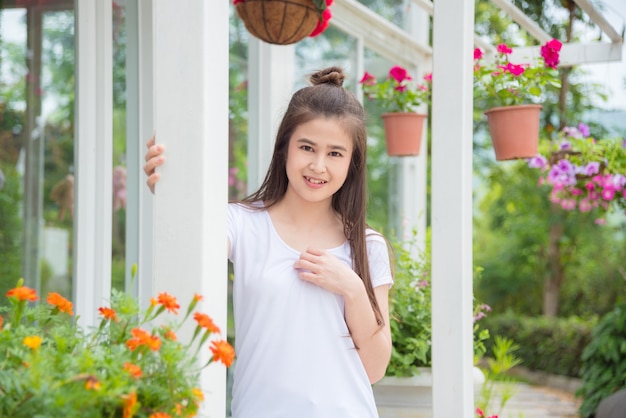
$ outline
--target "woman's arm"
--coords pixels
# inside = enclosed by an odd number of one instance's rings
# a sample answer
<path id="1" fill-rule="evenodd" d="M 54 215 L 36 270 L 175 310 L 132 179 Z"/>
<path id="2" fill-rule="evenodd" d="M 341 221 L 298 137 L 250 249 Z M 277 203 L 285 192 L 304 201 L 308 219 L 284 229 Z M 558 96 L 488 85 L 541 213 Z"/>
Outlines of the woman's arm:
<path id="1" fill-rule="evenodd" d="M 352 338 L 371 383 L 378 381 L 384 376 L 391 354 L 391 335 L 389 321 L 389 306 L 388 299 L 389 285 L 383 285 L 376 287 L 374 291 L 384 322 L 382 326 L 378 324 L 374 311 L 370 303 L 363 281 L 350 267 L 325 250 L 310 249 L 301 254 L 294 267 L 300 270 L 298 274 L 300 278 L 344 297 L 345 305 L 345 319 Z"/>

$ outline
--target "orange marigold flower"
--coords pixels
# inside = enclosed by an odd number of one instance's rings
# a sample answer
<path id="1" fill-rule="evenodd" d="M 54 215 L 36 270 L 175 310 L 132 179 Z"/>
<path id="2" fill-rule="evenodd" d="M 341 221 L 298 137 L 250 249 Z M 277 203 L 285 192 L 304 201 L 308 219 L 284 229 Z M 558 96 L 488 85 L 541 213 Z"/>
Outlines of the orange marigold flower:
<path id="1" fill-rule="evenodd" d="M 71 302 L 58 293 L 54 292 L 48 293 L 47 302 L 52 305 L 56 306 L 59 310 L 59 311 L 68 313 L 70 315 L 74 315 L 72 302 Z"/>
<path id="2" fill-rule="evenodd" d="M 2 330 L 3 324 L 3 318 L 4 317 L 0 316 L 0 331 Z"/>
<path id="3" fill-rule="evenodd" d="M 128 371 L 134 378 L 138 378 L 142 376 L 142 371 L 140 367 L 131 363 L 127 362 L 125 362 L 123 368 L 123 370 Z"/>
<path id="4" fill-rule="evenodd" d="M 200 401 L 204 401 L 204 395 L 201 389 L 199 388 L 192 388 L 192 393 L 196 400 Z"/>
<path id="5" fill-rule="evenodd" d="M 139 328 L 135 328 L 130 331 L 134 338 L 130 339 L 126 341 L 126 346 L 132 351 L 136 349 L 139 345 L 144 345 L 148 346 L 151 350 L 156 351 L 160 348 L 161 344 L 161 340 L 157 336 L 153 336 L 146 331 Z"/>
<path id="6" fill-rule="evenodd" d="M 39 348 L 42 342 L 42 338 L 39 336 L 28 336 L 23 339 L 23 345 L 29 348 L 34 349 L 35 349 Z"/>
<path id="7" fill-rule="evenodd" d="M 95 376 L 89 376 L 86 380 L 85 384 L 85 388 L 88 390 L 98 390 L 101 388 L 101 384 Z"/>
<path id="8" fill-rule="evenodd" d="M 131 418 L 134 414 L 135 407 L 137 402 L 137 397 L 136 392 L 132 391 L 129 395 L 123 396 L 124 401 L 123 418 Z"/>
<path id="9" fill-rule="evenodd" d="M 233 348 L 228 341 L 224 340 L 213 340 L 210 349 L 213 354 L 213 360 L 221 362 L 228 367 L 230 367 L 233 361 L 235 356 L 235 352 Z"/>
<path id="10" fill-rule="evenodd" d="M 157 297 L 157 302 L 165 307 L 169 311 L 175 314 L 177 314 L 180 307 L 175 297 L 168 294 L 169 293 L 161 292 Z"/>
<path id="11" fill-rule="evenodd" d="M 130 339 L 126 341 L 126 346 L 132 351 L 133 351 L 140 345 L 140 341 L 136 339 Z"/>
<path id="12" fill-rule="evenodd" d="M 119 320 L 116 314 L 116 313 L 113 309 L 106 307 L 101 307 L 98 309 L 101 315 L 106 319 L 112 320 L 116 322 L 120 321 Z"/>
<path id="13" fill-rule="evenodd" d="M 151 336 L 151 338 L 144 344 L 146 345 L 153 351 L 158 351 L 160 348 L 162 343 L 160 339 L 156 336 Z"/>
<path id="14" fill-rule="evenodd" d="M 39 300 L 35 290 L 25 286 L 21 286 L 9 290 L 6 294 L 7 297 L 11 297 L 15 298 L 20 301 L 26 300 L 35 302 L 33 301 Z"/>
<path id="15" fill-rule="evenodd" d="M 196 312 L 195 314 L 194 312 L 194 318 L 198 323 L 199 326 L 205 328 L 210 331 L 216 333 L 220 333 L 220 331 L 219 327 L 215 325 L 213 321 L 209 316 L 205 314 L 200 312 Z"/>
<path id="16" fill-rule="evenodd" d="M 201 301 L 203 298 L 203 296 L 199 294 L 195 293 L 194 292 L 194 296 L 193 299 L 197 302 Z"/>
<path id="17" fill-rule="evenodd" d="M 178 403 L 176 403 L 175 406 L 175 410 L 176 414 L 180 416 L 182 413 L 183 408 L 182 404 Z"/>
<path id="18" fill-rule="evenodd" d="M 154 306 L 158 304 L 159 303 L 157 299 L 151 297 L 150 300 L 151 307 L 152 306 Z"/>
<path id="19" fill-rule="evenodd" d="M 173 330 L 169 329 L 164 334 L 164 338 L 170 341 L 177 341 L 177 336 Z"/>
<path id="20" fill-rule="evenodd" d="M 163 412 L 158 412 L 150 415 L 149 418 L 171 418 L 171 415 Z"/>

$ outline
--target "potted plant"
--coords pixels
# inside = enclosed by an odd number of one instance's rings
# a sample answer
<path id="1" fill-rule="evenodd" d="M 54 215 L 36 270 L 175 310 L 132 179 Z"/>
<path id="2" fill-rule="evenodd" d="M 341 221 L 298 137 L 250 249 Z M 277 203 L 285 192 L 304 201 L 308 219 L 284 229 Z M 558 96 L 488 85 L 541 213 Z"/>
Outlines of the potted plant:
<path id="1" fill-rule="evenodd" d="M 538 103 L 549 86 L 557 88 L 561 85 L 557 68 L 559 61 L 559 53 L 562 45 L 560 41 L 553 39 L 541 46 L 540 56 L 534 64 L 527 63 L 517 64 L 510 62 L 509 56 L 514 50 L 505 44 L 498 45 L 495 59 L 488 62 L 484 59 L 483 51 L 478 48 L 474 49 L 474 95 L 493 99 L 497 105 L 485 111 L 497 161 L 532 157 L 537 154 L 540 110 L 542 106 Z"/>
<path id="2" fill-rule="evenodd" d="M 422 83 L 416 83 L 404 67 L 392 66 L 385 80 L 379 82 L 374 75 L 366 71 L 359 82 L 362 87 L 364 93 L 368 99 L 379 101 L 385 112 L 382 116 L 388 155 L 395 156 L 419 155 L 423 130 L 424 119 L 428 116 L 423 113 L 418 113 L 418 108 L 423 105 L 429 105 L 431 96 L 432 74 L 425 75 Z"/>
<path id="3" fill-rule="evenodd" d="M 578 210 L 582 212 L 594 211 L 599 215 L 596 221 L 597 225 L 606 223 L 605 214 L 615 209 L 626 210 L 626 140 L 619 138 L 596 139 L 591 136 L 588 125 L 581 123 L 576 127 L 566 127 L 560 132 L 558 141 L 546 141 L 541 143 L 540 154 L 527 160 L 530 167 L 541 169 L 540 185 L 550 188 L 550 200 L 565 210 Z"/>
<path id="4" fill-rule="evenodd" d="M 392 341 L 392 353 L 385 377 L 372 386 L 381 418 L 400 416 L 413 417 L 432 416 L 432 390 L 431 353 L 432 325 L 430 240 L 427 236 L 426 250 L 420 253 L 416 249 L 416 231 L 410 240 L 393 242 L 395 261 L 394 285 L 391 289 L 390 304 L 390 322 Z M 484 341 L 489 338 L 489 331 L 480 327 L 480 321 L 490 310 L 489 306 L 475 302 L 474 311 L 474 358 L 476 364 L 485 352 Z M 484 377 L 480 369 L 475 368 L 474 381 L 477 386 L 483 383 Z"/>
<path id="5" fill-rule="evenodd" d="M 237 13 L 250 33 L 254 36 L 268 43 L 280 45 L 294 44 L 308 36 L 314 37 L 322 33 L 329 25 L 329 21 L 332 16 L 330 8 L 333 0 L 233 0 Z"/>
<path id="6" fill-rule="evenodd" d="M 146 311 L 140 311 L 136 300 L 124 293 L 113 290 L 110 305 L 98 308 L 101 318 L 99 326 L 92 330 L 85 330 L 77 325 L 72 303 L 59 294 L 51 291 L 43 302 L 32 288 L 25 287 L 21 278 L 16 287 L 5 293 L 11 304 L 0 308 L 0 354 L 0 416 L 19 418 L 39 416 L 70 417 L 134 417 L 157 418 L 195 416 L 203 399 L 199 378 L 200 370 L 216 360 L 230 366 L 234 357 L 234 349 L 225 339 L 214 338 L 220 331 L 208 315 L 196 309 L 201 296 L 197 295 L 190 301 L 181 321 L 173 320 L 180 306 L 176 298 L 166 293 L 159 293 Z M 192 313 L 196 324 L 192 340 L 183 344 L 175 334 Z M 211 350 L 212 355 L 205 365 L 197 365 L 197 355 L 201 349 Z"/>

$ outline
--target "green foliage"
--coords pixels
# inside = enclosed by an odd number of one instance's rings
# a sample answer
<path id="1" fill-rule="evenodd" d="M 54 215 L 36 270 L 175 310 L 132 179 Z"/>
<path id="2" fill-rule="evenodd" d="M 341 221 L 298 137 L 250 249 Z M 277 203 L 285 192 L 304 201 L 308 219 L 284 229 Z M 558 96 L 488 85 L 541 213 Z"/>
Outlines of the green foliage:
<path id="1" fill-rule="evenodd" d="M 390 324 L 393 344 L 391 359 L 386 372 L 387 376 L 405 377 L 418 374 L 418 367 L 431 367 L 432 314 L 431 293 L 431 276 L 430 231 L 427 237 L 425 251 L 421 252 L 417 249 L 417 235 L 415 230 L 412 239 L 405 242 L 394 242 L 395 262 L 395 281 L 391 290 L 390 303 Z M 489 337 L 489 331 L 476 320 L 474 324 L 474 331 L 473 335 L 475 360 L 477 361 L 485 352 L 485 342 Z M 475 304 L 475 315 L 489 308 L 485 305 Z M 484 316 L 482 313 L 478 319 Z"/>
<path id="2" fill-rule="evenodd" d="M 190 302 L 181 321 L 172 320 L 170 315 L 175 314 L 180 307 L 174 297 L 161 293 L 146 311 L 140 311 L 137 300 L 124 293 L 112 290 L 111 308 L 100 308 L 102 318 L 98 327 L 89 331 L 81 328 L 72 317 L 72 303 L 57 294 L 48 294 L 47 301 L 28 307 L 28 301 L 35 301 L 37 296 L 34 290 L 23 286 L 21 281 L 7 294 L 11 307 L 0 308 L 6 315 L 0 326 L 0 416 L 19 418 L 42 416 L 43 410 L 48 417 L 73 417 L 134 416 L 145 418 L 156 412 L 165 412 L 172 415 L 192 415 L 196 413 L 203 396 L 199 386 L 199 374 L 201 369 L 218 359 L 229 367 L 235 354 L 225 340 L 211 340 L 212 358 L 203 366 L 198 364 L 197 353 L 217 330 L 209 317 L 197 311 L 193 316 L 197 323 L 192 339 L 186 345 L 176 340 L 175 334 L 195 309 L 199 298 L 194 297 Z"/>
<path id="3" fill-rule="evenodd" d="M 542 371 L 548 373 L 574 377 L 578 377 L 581 369 L 581 358 L 584 347 L 591 341 L 591 330 L 596 323 L 595 319 L 581 319 L 577 317 L 563 318 L 531 317 L 515 315 L 511 312 L 498 315 L 491 315 L 485 319 L 485 325 L 493 335 L 499 335 L 516 341 L 519 346 L 518 356 L 528 369 Z M 494 346 L 487 341 L 487 353 L 493 352 Z"/>
<path id="4" fill-rule="evenodd" d="M 9 278 L 19 277 L 21 269 L 21 247 L 22 225 L 20 213 L 20 207 L 22 196 L 20 188 L 20 178 L 18 173 L 11 165 L 0 162 L 0 170 L 4 173 L 5 179 L 4 185 L 0 190 L 0 294 L 5 294 L 14 284 L 14 279 Z M 3 300 L 0 304 L 0 306 L 4 304 Z"/>
<path id="5" fill-rule="evenodd" d="M 614 310 L 602 317 L 592 331 L 591 341 L 585 349 L 582 355 L 582 366 L 580 375 L 583 382 L 582 386 L 576 394 L 584 399 L 579 410 L 581 417 L 592 417 L 600 401 L 618 390 L 626 387 L 626 302 L 614 307 Z"/>
<path id="6" fill-rule="evenodd" d="M 485 382 L 481 388 L 476 405 L 484 414 L 478 414 L 482 417 L 490 414 L 496 409 L 497 413 L 496 417 L 500 415 L 503 409 L 506 404 L 514 394 L 513 385 L 512 387 L 513 379 L 506 373 L 511 369 L 521 364 L 522 360 L 515 353 L 520 347 L 511 339 L 497 335 L 493 339 L 492 353 L 492 357 L 487 359 L 487 368 L 483 370 L 485 377 Z M 499 403 L 496 408 L 492 406 L 493 397 L 495 394 L 495 382 L 499 383 Z M 484 413 L 490 410 L 489 414 Z"/>

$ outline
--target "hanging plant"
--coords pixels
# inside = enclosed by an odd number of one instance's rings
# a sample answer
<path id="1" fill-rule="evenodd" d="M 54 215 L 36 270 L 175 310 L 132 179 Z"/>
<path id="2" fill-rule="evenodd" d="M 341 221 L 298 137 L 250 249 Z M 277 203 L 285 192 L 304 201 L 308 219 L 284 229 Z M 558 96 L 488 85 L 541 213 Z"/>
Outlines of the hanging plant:
<path id="1" fill-rule="evenodd" d="M 296 43 L 307 37 L 314 37 L 325 31 L 332 16 L 330 9 L 333 0 L 233 0 L 236 10 L 250 34 L 268 43 L 280 45 L 286 45 Z"/>

